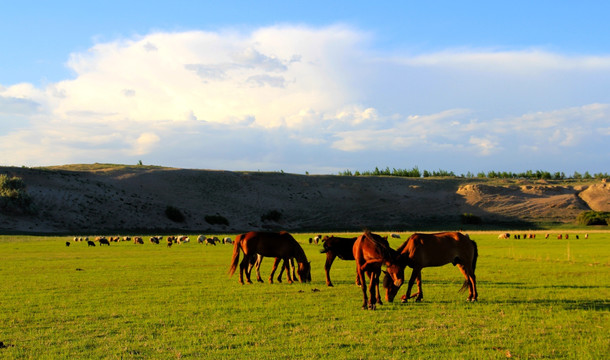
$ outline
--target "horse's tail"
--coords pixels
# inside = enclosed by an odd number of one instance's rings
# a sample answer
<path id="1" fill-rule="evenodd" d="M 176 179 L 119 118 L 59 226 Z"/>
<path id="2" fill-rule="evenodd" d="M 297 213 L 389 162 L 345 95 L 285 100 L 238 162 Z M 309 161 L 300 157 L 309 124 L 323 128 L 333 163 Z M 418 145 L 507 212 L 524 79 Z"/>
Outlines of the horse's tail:
<path id="1" fill-rule="evenodd" d="M 470 241 L 472 242 L 473 250 L 472 268 L 473 276 L 476 269 L 476 267 L 478 256 L 478 247 L 475 241 L 471 240 Z M 469 288 L 470 284 L 470 280 L 466 279 L 461 289 L 460 288 L 460 292 L 464 291 Z"/>
<path id="2" fill-rule="evenodd" d="M 232 256 L 231 265 L 229 272 L 229 274 L 231 277 L 234 273 L 236 269 L 239 262 L 240 251 L 241 245 L 242 235 L 238 235 L 235 239 L 233 248 L 233 252 Z"/>

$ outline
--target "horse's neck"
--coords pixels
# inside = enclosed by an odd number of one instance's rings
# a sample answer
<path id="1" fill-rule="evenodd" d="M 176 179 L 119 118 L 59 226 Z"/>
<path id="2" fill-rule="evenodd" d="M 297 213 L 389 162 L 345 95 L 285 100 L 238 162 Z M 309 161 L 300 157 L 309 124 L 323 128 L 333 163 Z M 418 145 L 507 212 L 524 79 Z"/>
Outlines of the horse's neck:
<path id="1" fill-rule="evenodd" d="M 297 248 L 295 252 L 295 260 L 296 258 L 297 263 L 301 263 L 308 262 L 308 260 L 303 249 L 301 248 Z"/>

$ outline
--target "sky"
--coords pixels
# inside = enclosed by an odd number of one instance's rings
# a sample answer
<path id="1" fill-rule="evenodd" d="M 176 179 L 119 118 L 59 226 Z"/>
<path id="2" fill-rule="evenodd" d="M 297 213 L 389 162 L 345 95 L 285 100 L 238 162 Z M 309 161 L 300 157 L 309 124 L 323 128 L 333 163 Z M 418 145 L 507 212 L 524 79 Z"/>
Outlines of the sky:
<path id="1" fill-rule="evenodd" d="M 607 24 L 610 1 L 377 1 L 112 1 L 0 1 L 0 165 L 39 166 L 85 163 L 147 164 L 185 168 L 245 171 L 280 171 L 303 174 L 335 174 L 345 170 L 362 171 L 385 168 L 453 171 L 458 174 L 498 171 L 521 172 L 531 170 L 602 173 L 610 171 L 610 28 Z"/>

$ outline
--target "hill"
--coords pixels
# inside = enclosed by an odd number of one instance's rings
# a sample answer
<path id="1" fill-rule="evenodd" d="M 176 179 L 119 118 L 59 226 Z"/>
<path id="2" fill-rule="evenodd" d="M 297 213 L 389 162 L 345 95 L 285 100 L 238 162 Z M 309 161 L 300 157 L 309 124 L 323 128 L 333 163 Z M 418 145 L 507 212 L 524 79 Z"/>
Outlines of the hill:
<path id="1" fill-rule="evenodd" d="M 31 201 L 31 211 L 0 210 L 0 231 L 9 232 L 63 233 L 82 234 L 144 232 L 238 232 L 257 229 L 304 231 L 360 230 L 365 227 L 378 230 L 455 229 L 462 227 L 459 215 L 468 213 L 480 218 L 484 227 L 525 228 L 533 229 L 542 224 L 571 224 L 580 212 L 588 210 L 610 211 L 610 186 L 603 181 L 567 182 L 449 178 L 356 177 L 331 175 L 302 175 L 267 172 L 240 172 L 97 164 L 34 168 L 0 167 L 0 173 L 22 178 Z M 168 207 L 184 215 L 184 222 L 171 221 L 167 214 Z"/>

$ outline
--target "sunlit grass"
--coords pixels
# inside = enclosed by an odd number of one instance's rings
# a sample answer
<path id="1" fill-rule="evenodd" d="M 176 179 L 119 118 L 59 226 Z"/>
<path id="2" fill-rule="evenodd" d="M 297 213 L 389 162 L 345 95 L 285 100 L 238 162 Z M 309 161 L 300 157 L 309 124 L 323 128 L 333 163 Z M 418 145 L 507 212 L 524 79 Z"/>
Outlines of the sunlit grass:
<path id="1" fill-rule="evenodd" d="M 334 287 L 326 287 L 320 245 L 310 245 L 307 240 L 312 234 L 296 234 L 312 263 L 312 283 L 239 285 L 236 276 L 229 278 L 227 274 L 232 246 L 178 245 L 168 249 L 165 245 L 114 243 L 109 247 L 89 248 L 84 242 L 65 247 L 66 237 L 0 237 L 0 340 L 8 346 L 0 350 L 1 358 L 138 358 L 143 359 L 194 358 L 321 358 L 344 359 L 373 358 L 403 359 L 418 358 L 480 359 L 531 358 L 600 359 L 609 354 L 610 234 L 596 234 L 587 240 L 497 240 L 497 234 L 470 234 L 480 247 L 477 269 L 479 303 L 466 303 L 466 294 L 457 292 L 463 280 L 459 271 L 450 265 L 422 270 L 424 301 L 420 303 L 384 303 L 375 311 L 361 311 L 362 293 L 354 284 L 354 262 L 336 260 L 331 271 Z M 268 277 L 272 261 L 263 262 L 263 279 Z M 397 247 L 403 240 L 391 239 L 392 246 Z"/>

